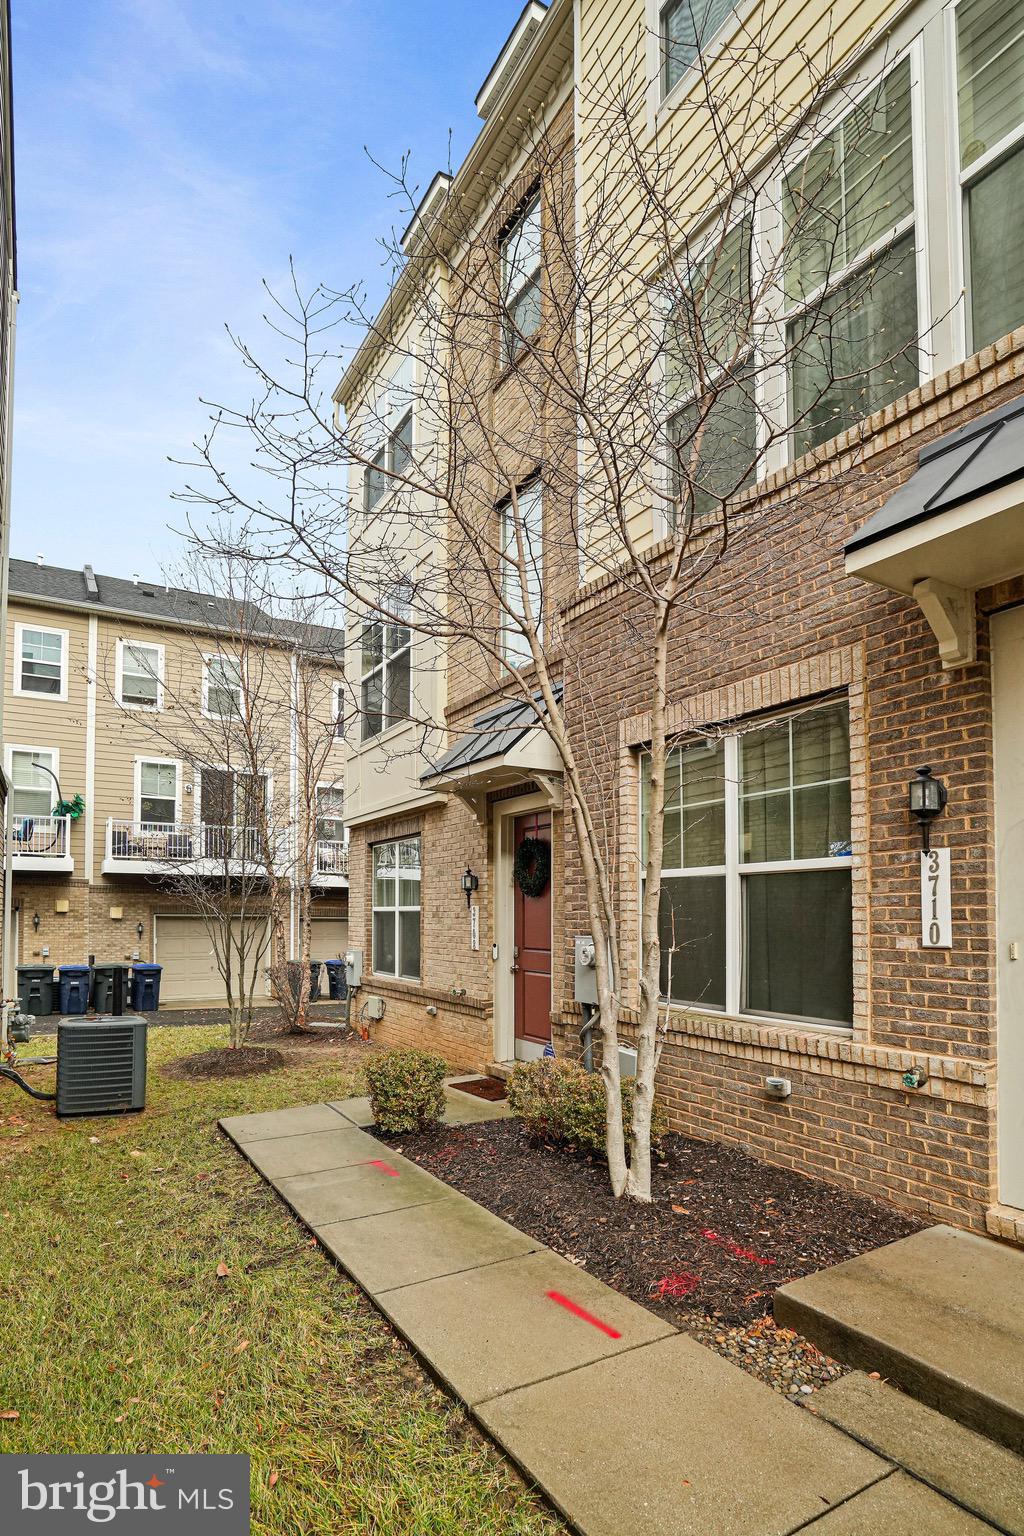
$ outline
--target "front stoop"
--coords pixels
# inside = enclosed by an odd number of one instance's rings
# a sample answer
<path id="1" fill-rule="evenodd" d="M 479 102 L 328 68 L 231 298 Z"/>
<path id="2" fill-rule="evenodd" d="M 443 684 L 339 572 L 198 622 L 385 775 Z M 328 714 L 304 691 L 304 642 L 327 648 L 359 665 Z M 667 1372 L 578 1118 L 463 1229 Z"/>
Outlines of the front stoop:
<path id="1" fill-rule="evenodd" d="M 832 1357 L 869 1372 L 876 1371 L 918 1400 L 1019 1454 L 1024 1453 L 1024 1253 L 983 1237 L 945 1226 L 936 1226 L 780 1288 L 774 1298 L 776 1321 L 803 1334 Z"/>
<path id="2" fill-rule="evenodd" d="M 986 1211 L 986 1229 L 991 1235 L 1024 1246 L 1024 1209 L 996 1203 Z"/>
<path id="3" fill-rule="evenodd" d="M 369 1134 L 370 1110 L 364 1099 L 223 1120 L 220 1126 L 471 1414 L 583 1536 L 618 1536 L 641 1529 L 645 1536 L 791 1536 L 811 1530 L 825 1536 L 859 1536 L 879 1528 L 922 1536 L 980 1536 L 993 1525 L 980 1522 L 964 1502 L 952 1502 L 855 1433 L 802 1410 L 715 1353 L 460 1194 Z M 496 1107 L 448 1088 L 448 1120 L 457 1124 L 489 1117 Z"/>

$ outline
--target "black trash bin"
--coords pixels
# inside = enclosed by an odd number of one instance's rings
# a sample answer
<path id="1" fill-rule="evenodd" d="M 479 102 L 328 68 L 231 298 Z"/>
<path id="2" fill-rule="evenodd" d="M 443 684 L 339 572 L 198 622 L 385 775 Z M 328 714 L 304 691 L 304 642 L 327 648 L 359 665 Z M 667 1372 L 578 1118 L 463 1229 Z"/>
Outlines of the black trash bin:
<path id="1" fill-rule="evenodd" d="M 322 962 L 327 973 L 329 996 L 330 1000 L 344 1000 L 347 996 L 347 973 L 345 963 L 342 959 L 332 959 Z"/>
<path id="2" fill-rule="evenodd" d="M 59 1010 L 62 1015 L 82 1015 L 88 1011 L 91 987 L 90 966 L 86 965 L 66 965 L 58 968 L 59 984 Z"/>
<path id="3" fill-rule="evenodd" d="M 160 981 L 162 966 L 154 963 L 135 962 L 132 969 L 130 996 L 130 1004 L 133 1009 L 142 1012 L 155 1011 L 159 1008 Z"/>
<path id="4" fill-rule="evenodd" d="M 97 964 L 93 969 L 91 1001 L 96 1013 L 110 1014 L 115 1012 L 115 1003 L 119 1003 L 119 1011 L 123 1013 L 129 1004 L 129 968 L 127 964 L 119 963 Z M 115 976 L 120 973 L 120 995 L 115 998 Z"/>
<path id="5" fill-rule="evenodd" d="M 320 999 L 321 993 L 321 962 L 311 960 L 309 963 L 310 969 L 310 986 L 309 999 L 311 1003 Z"/>
<path id="6" fill-rule="evenodd" d="M 37 1017 L 48 1016 L 54 1012 L 54 972 L 52 967 L 32 965 L 19 965 L 17 968 L 19 1001 L 23 1012 Z"/>

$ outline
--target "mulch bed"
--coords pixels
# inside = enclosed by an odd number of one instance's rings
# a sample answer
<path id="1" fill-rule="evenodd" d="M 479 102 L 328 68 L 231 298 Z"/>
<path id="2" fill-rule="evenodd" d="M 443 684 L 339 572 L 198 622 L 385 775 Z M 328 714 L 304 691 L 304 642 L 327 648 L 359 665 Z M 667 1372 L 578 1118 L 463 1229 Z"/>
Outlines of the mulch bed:
<path id="1" fill-rule="evenodd" d="M 467 1080 L 461 1080 L 451 1083 L 452 1087 L 460 1091 L 490 1102 L 501 1102 L 506 1100 L 508 1096 L 506 1083 L 502 1079 L 484 1076 Z"/>
<path id="2" fill-rule="evenodd" d="M 166 1064 L 160 1069 L 164 1076 L 174 1079 L 220 1079 L 255 1075 L 282 1069 L 288 1064 L 286 1056 L 279 1050 L 247 1045 L 235 1049 L 223 1048 L 197 1053 Z"/>
<path id="3" fill-rule="evenodd" d="M 610 1193 L 604 1159 L 533 1141 L 519 1121 L 507 1120 L 382 1139 L 446 1182 L 639 1303 L 687 1331 L 791 1397 L 808 1392 L 841 1374 L 843 1369 L 790 1331 L 777 1328 L 770 1315 L 776 1287 L 917 1231 L 923 1224 L 882 1204 L 758 1161 L 736 1148 L 674 1134 L 666 1137 L 654 1169 L 652 1206 L 617 1200 Z"/>

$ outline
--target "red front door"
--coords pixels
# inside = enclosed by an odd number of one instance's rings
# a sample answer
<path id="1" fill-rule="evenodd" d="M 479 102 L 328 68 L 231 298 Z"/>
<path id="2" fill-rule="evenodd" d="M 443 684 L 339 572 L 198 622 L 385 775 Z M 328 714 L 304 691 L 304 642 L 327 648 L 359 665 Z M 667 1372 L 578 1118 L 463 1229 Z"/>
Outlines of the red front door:
<path id="1" fill-rule="evenodd" d="M 514 884 L 514 1030 L 517 1057 L 536 1056 L 550 1038 L 551 986 L 551 880 L 539 896 L 527 896 Z M 514 824 L 514 849 L 517 855 L 524 838 L 535 838 L 551 845 L 551 816 L 546 810 L 517 817 Z"/>

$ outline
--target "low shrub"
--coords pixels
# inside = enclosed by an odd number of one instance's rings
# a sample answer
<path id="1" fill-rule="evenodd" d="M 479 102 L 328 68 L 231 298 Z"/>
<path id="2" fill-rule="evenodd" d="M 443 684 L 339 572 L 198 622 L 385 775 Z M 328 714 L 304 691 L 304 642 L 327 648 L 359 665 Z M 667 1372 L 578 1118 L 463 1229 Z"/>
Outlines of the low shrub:
<path id="1" fill-rule="evenodd" d="M 371 1058 L 363 1068 L 375 1121 L 382 1131 L 392 1134 L 425 1130 L 439 1123 L 445 1111 L 444 1080 L 450 1069 L 444 1059 L 432 1052 L 409 1048 L 391 1050 Z"/>
<path id="2" fill-rule="evenodd" d="M 588 1151 L 603 1152 L 605 1145 L 606 1103 L 603 1082 L 599 1073 L 588 1073 L 578 1063 L 550 1058 L 516 1066 L 508 1082 L 508 1095 L 511 1112 L 522 1120 L 532 1134 L 544 1139 L 568 1143 Z M 624 1080 L 622 1094 L 624 1127 L 628 1136 L 634 1093 L 633 1079 Z M 656 1098 L 652 1114 L 652 1141 L 659 1142 L 668 1128 L 660 1103 Z"/>

